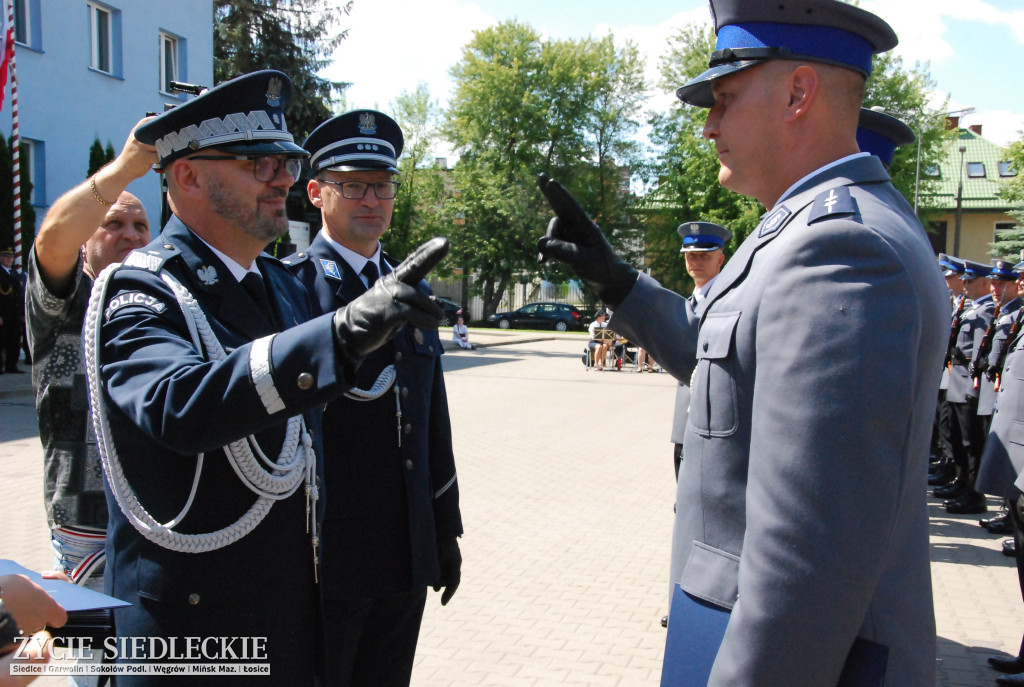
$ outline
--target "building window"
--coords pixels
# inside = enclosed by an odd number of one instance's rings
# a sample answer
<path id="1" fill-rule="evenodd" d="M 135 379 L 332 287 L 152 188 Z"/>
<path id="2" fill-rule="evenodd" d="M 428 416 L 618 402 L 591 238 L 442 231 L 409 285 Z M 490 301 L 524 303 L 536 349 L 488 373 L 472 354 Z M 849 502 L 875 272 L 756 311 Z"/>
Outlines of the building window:
<path id="1" fill-rule="evenodd" d="M 17 43 L 36 49 L 40 48 L 41 37 L 39 29 L 40 13 L 40 0 L 13 0 L 14 22 L 14 38 Z"/>
<path id="2" fill-rule="evenodd" d="M 94 69 L 108 73 L 112 72 L 112 15 L 111 11 L 98 5 L 89 4 L 92 54 L 90 66 Z"/>
<path id="3" fill-rule="evenodd" d="M 172 93 L 170 85 L 171 81 L 179 81 L 178 70 L 178 42 L 177 38 L 169 34 L 161 32 L 159 35 L 160 53 L 160 88 L 163 93 Z"/>
<path id="4" fill-rule="evenodd" d="M 14 0 L 13 5 L 15 26 L 14 27 L 15 34 L 14 35 L 16 41 L 23 44 L 28 44 L 31 36 L 31 12 L 29 11 L 28 0 Z"/>
<path id="5" fill-rule="evenodd" d="M 923 172 L 925 176 L 932 178 L 937 178 L 941 176 L 940 166 L 933 164 L 929 164 L 924 167 Z"/>
<path id="6" fill-rule="evenodd" d="M 982 178 L 986 176 L 984 163 L 980 162 L 968 162 L 967 165 L 968 177 L 973 178 Z"/>
<path id="7" fill-rule="evenodd" d="M 35 206 L 42 206 L 46 205 L 45 174 L 45 142 L 25 138 L 21 138 L 20 164 L 23 175 L 32 185 L 31 191 L 26 195 L 25 188 L 21 189 L 23 202 L 28 202 Z"/>
<path id="8" fill-rule="evenodd" d="M 1014 222 L 996 222 L 994 227 L 996 236 L 1003 232 L 1015 229 L 1014 228 L 1018 225 Z"/>
<path id="9" fill-rule="evenodd" d="M 1015 177 L 1017 174 L 1017 172 L 1010 162 L 999 162 L 998 165 L 999 173 L 1000 177 Z"/>

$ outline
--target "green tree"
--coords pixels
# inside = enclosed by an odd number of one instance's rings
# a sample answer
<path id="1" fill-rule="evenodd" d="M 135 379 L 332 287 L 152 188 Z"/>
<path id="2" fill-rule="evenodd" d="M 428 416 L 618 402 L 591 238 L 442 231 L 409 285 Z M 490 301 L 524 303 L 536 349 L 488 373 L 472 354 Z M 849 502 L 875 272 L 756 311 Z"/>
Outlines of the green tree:
<path id="1" fill-rule="evenodd" d="M 662 284 L 681 293 L 689 293 L 693 285 L 679 252 L 681 241 L 676 230 L 681 223 L 688 221 L 711 221 L 725 226 L 733 232 L 733 239 L 724 249 L 729 256 L 757 224 L 763 209 L 757 201 L 724 189 L 718 182 L 719 164 L 714 144 L 704 138 L 702 133 L 707 110 L 682 105 L 665 112 L 651 114 L 651 139 L 656 155 L 647 173 L 655 189 L 636 204 L 636 216 L 644 221 L 646 265 Z M 710 27 L 686 25 L 669 40 L 670 48 L 659 63 L 660 87 L 671 92 L 707 68 L 708 57 L 714 49 L 715 35 Z"/>
<path id="2" fill-rule="evenodd" d="M 14 241 L 13 158 L 11 144 L 11 139 L 0 138 L 0 247 L 13 246 Z M 27 146 L 22 145 L 22 163 L 20 167 L 21 184 L 20 188 L 21 204 L 22 265 L 23 265 L 34 240 L 36 216 L 34 207 L 30 201 L 33 186 L 28 175 L 28 165 L 23 162 L 28 152 Z"/>
<path id="3" fill-rule="evenodd" d="M 445 215 L 466 221 L 453 243 L 461 241 L 468 266 L 477 272 L 486 315 L 494 312 L 506 287 L 517 280 L 530 280 L 540 275 L 559 281 L 568 275 L 562 265 L 537 265 L 535 245 L 551 213 L 536 186 L 536 173 L 546 171 L 564 182 L 604 227 L 614 242 L 619 241 L 617 225 L 625 222 L 623 208 L 629 185 L 621 183 L 637 150 L 627 139 L 637 127 L 644 88 L 642 69 L 635 47 L 616 48 L 611 38 L 544 42 L 533 28 L 510 20 L 476 33 L 451 71 L 456 83 L 443 131 L 461 155 L 451 178 L 455 193 L 445 202 Z"/>
<path id="4" fill-rule="evenodd" d="M 384 239 L 389 254 L 397 258 L 403 258 L 414 248 L 435 235 L 444 234 L 438 227 L 441 216 L 438 205 L 443 201 L 443 172 L 432 165 L 432 151 L 437 142 L 441 112 L 438 103 L 431 99 L 428 86 L 421 81 L 413 92 L 403 91 L 392 104 L 392 114 L 402 129 L 404 137 L 404 148 L 399 161 L 399 179 L 402 183 L 396 200 L 391 225 Z"/>
<path id="5" fill-rule="evenodd" d="M 113 146 L 108 142 L 107 150 L 105 151 L 98 138 L 96 138 L 90 148 L 88 168 L 86 178 L 89 178 L 105 165 L 114 159 Z"/>
<path id="6" fill-rule="evenodd" d="M 293 94 L 285 112 L 289 128 L 300 141 L 318 125 L 331 116 L 330 104 L 335 93 L 345 88 L 348 84 L 325 79 L 316 75 L 331 62 L 330 56 L 347 32 L 335 31 L 343 15 L 347 16 L 352 6 L 351 0 L 341 4 L 327 0 L 214 0 L 214 81 L 218 83 L 246 73 L 262 69 L 277 69 L 289 75 L 293 84 Z"/>
<path id="7" fill-rule="evenodd" d="M 921 138 L 921 170 L 937 166 L 942 155 L 944 146 L 952 132 L 947 131 L 942 113 L 948 110 L 946 100 L 936 112 L 928 108 L 929 93 L 935 90 L 936 85 L 925 66 L 916 63 L 912 68 L 905 67 L 902 59 L 891 52 L 874 57 L 872 74 L 866 85 L 864 103 L 865 108 L 879 107 L 907 123 Z M 915 143 L 897 149 L 889 171 L 895 187 L 912 203 L 914 199 L 918 148 Z M 924 215 L 932 209 L 930 190 L 935 181 L 922 175 L 919 197 L 920 214 Z"/>
<path id="8" fill-rule="evenodd" d="M 1016 225 L 1012 229 L 999 232 L 995 241 L 991 245 L 990 255 L 994 257 L 1018 262 L 1024 254 L 1024 173 L 1024 136 L 1008 148 L 1003 159 L 1010 163 L 1016 174 L 1011 180 L 1004 184 L 1000 191 L 1000 196 L 1018 207 L 1009 213 L 1016 221 Z"/>

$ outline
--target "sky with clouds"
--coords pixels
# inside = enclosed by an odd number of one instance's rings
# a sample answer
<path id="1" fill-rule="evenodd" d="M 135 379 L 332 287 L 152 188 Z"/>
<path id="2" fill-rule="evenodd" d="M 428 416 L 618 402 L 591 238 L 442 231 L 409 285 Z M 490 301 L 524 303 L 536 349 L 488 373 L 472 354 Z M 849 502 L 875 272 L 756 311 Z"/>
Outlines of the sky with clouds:
<path id="1" fill-rule="evenodd" d="M 334 63 L 322 73 L 329 78 L 353 83 L 346 95 L 347 108 L 369 107 L 387 111 L 395 97 L 425 81 L 433 98 L 445 105 L 453 84 L 447 72 L 460 59 L 462 47 L 472 39 L 473 32 L 511 18 L 530 25 L 546 38 L 561 39 L 612 34 L 618 39 L 632 39 L 646 56 L 648 81 L 656 83 L 658 59 L 674 30 L 690 22 L 711 23 L 705 0 L 645 0 L 641 3 L 613 0 L 354 0 L 351 15 L 344 20 L 349 33 L 334 56 Z M 1024 4 L 1019 0 L 861 0 L 861 6 L 887 20 L 901 39 L 896 51 L 908 66 L 926 62 L 937 87 L 934 106 L 939 107 L 948 95 L 950 110 L 972 106 L 976 111 L 964 117 L 963 125 L 981 124 L 985 137 L 1003 146 L 1020 138 L 1024 129 L 1024 88 L 1020 87 L 1019 65 L 1024 64 Z M 679 106 L 670 93 L 652 90 L 649 108 L 661 110 Z"/>

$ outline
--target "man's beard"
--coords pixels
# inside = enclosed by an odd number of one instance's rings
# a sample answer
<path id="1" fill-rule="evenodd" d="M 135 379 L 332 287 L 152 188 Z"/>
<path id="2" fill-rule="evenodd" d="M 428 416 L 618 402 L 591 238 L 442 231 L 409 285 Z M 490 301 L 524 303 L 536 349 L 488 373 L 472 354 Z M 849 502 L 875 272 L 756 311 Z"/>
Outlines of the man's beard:
<path id="1" fill-rule="evenodd" d="M 240 198 L 233 197 L 219 180 L 211 175 L 209 179 L 209 201 L 214 212 L 232 223 L 247 235 L 268 243 L 277 239 L 287 231 L 288 225 L 286 216 L 269 216 L 261 212 L 258 198 L 256 205 L 250 210 Z M 273 189 L 262 197 L 273 198 L 286 196 L 288 191 Z"/>

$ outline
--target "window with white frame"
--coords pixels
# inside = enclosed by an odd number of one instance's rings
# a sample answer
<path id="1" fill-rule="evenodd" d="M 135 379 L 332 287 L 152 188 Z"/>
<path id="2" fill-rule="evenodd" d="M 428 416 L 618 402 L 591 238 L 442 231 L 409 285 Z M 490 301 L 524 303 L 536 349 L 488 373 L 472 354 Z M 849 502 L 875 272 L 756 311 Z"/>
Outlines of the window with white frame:
<path id="1" fill-rule="evenodd" d="M 170 82 L 179 80 L 178 69 L 178 57 L 179 47 L 177 37 L 160 31 L 159 36 L 160 62 L 160 90 L 165 93 L 172 93 Z"/>
<path id="2" fill-rule="evenodd" d="M 16 41 L 23 44 L 29 44 L 31 35 L 31 22 L 32 20 L 29 0 L 13 0 L 14 22 L 14 36 Z"/>
<path id="3" fill-rule="evenodd" d="M 91 42 L 92 49 L 90 66 L 95 70 L 113 74 L 113 40 L 114 20 L 113 13 L 109 8 L 89 2 Z"/>

